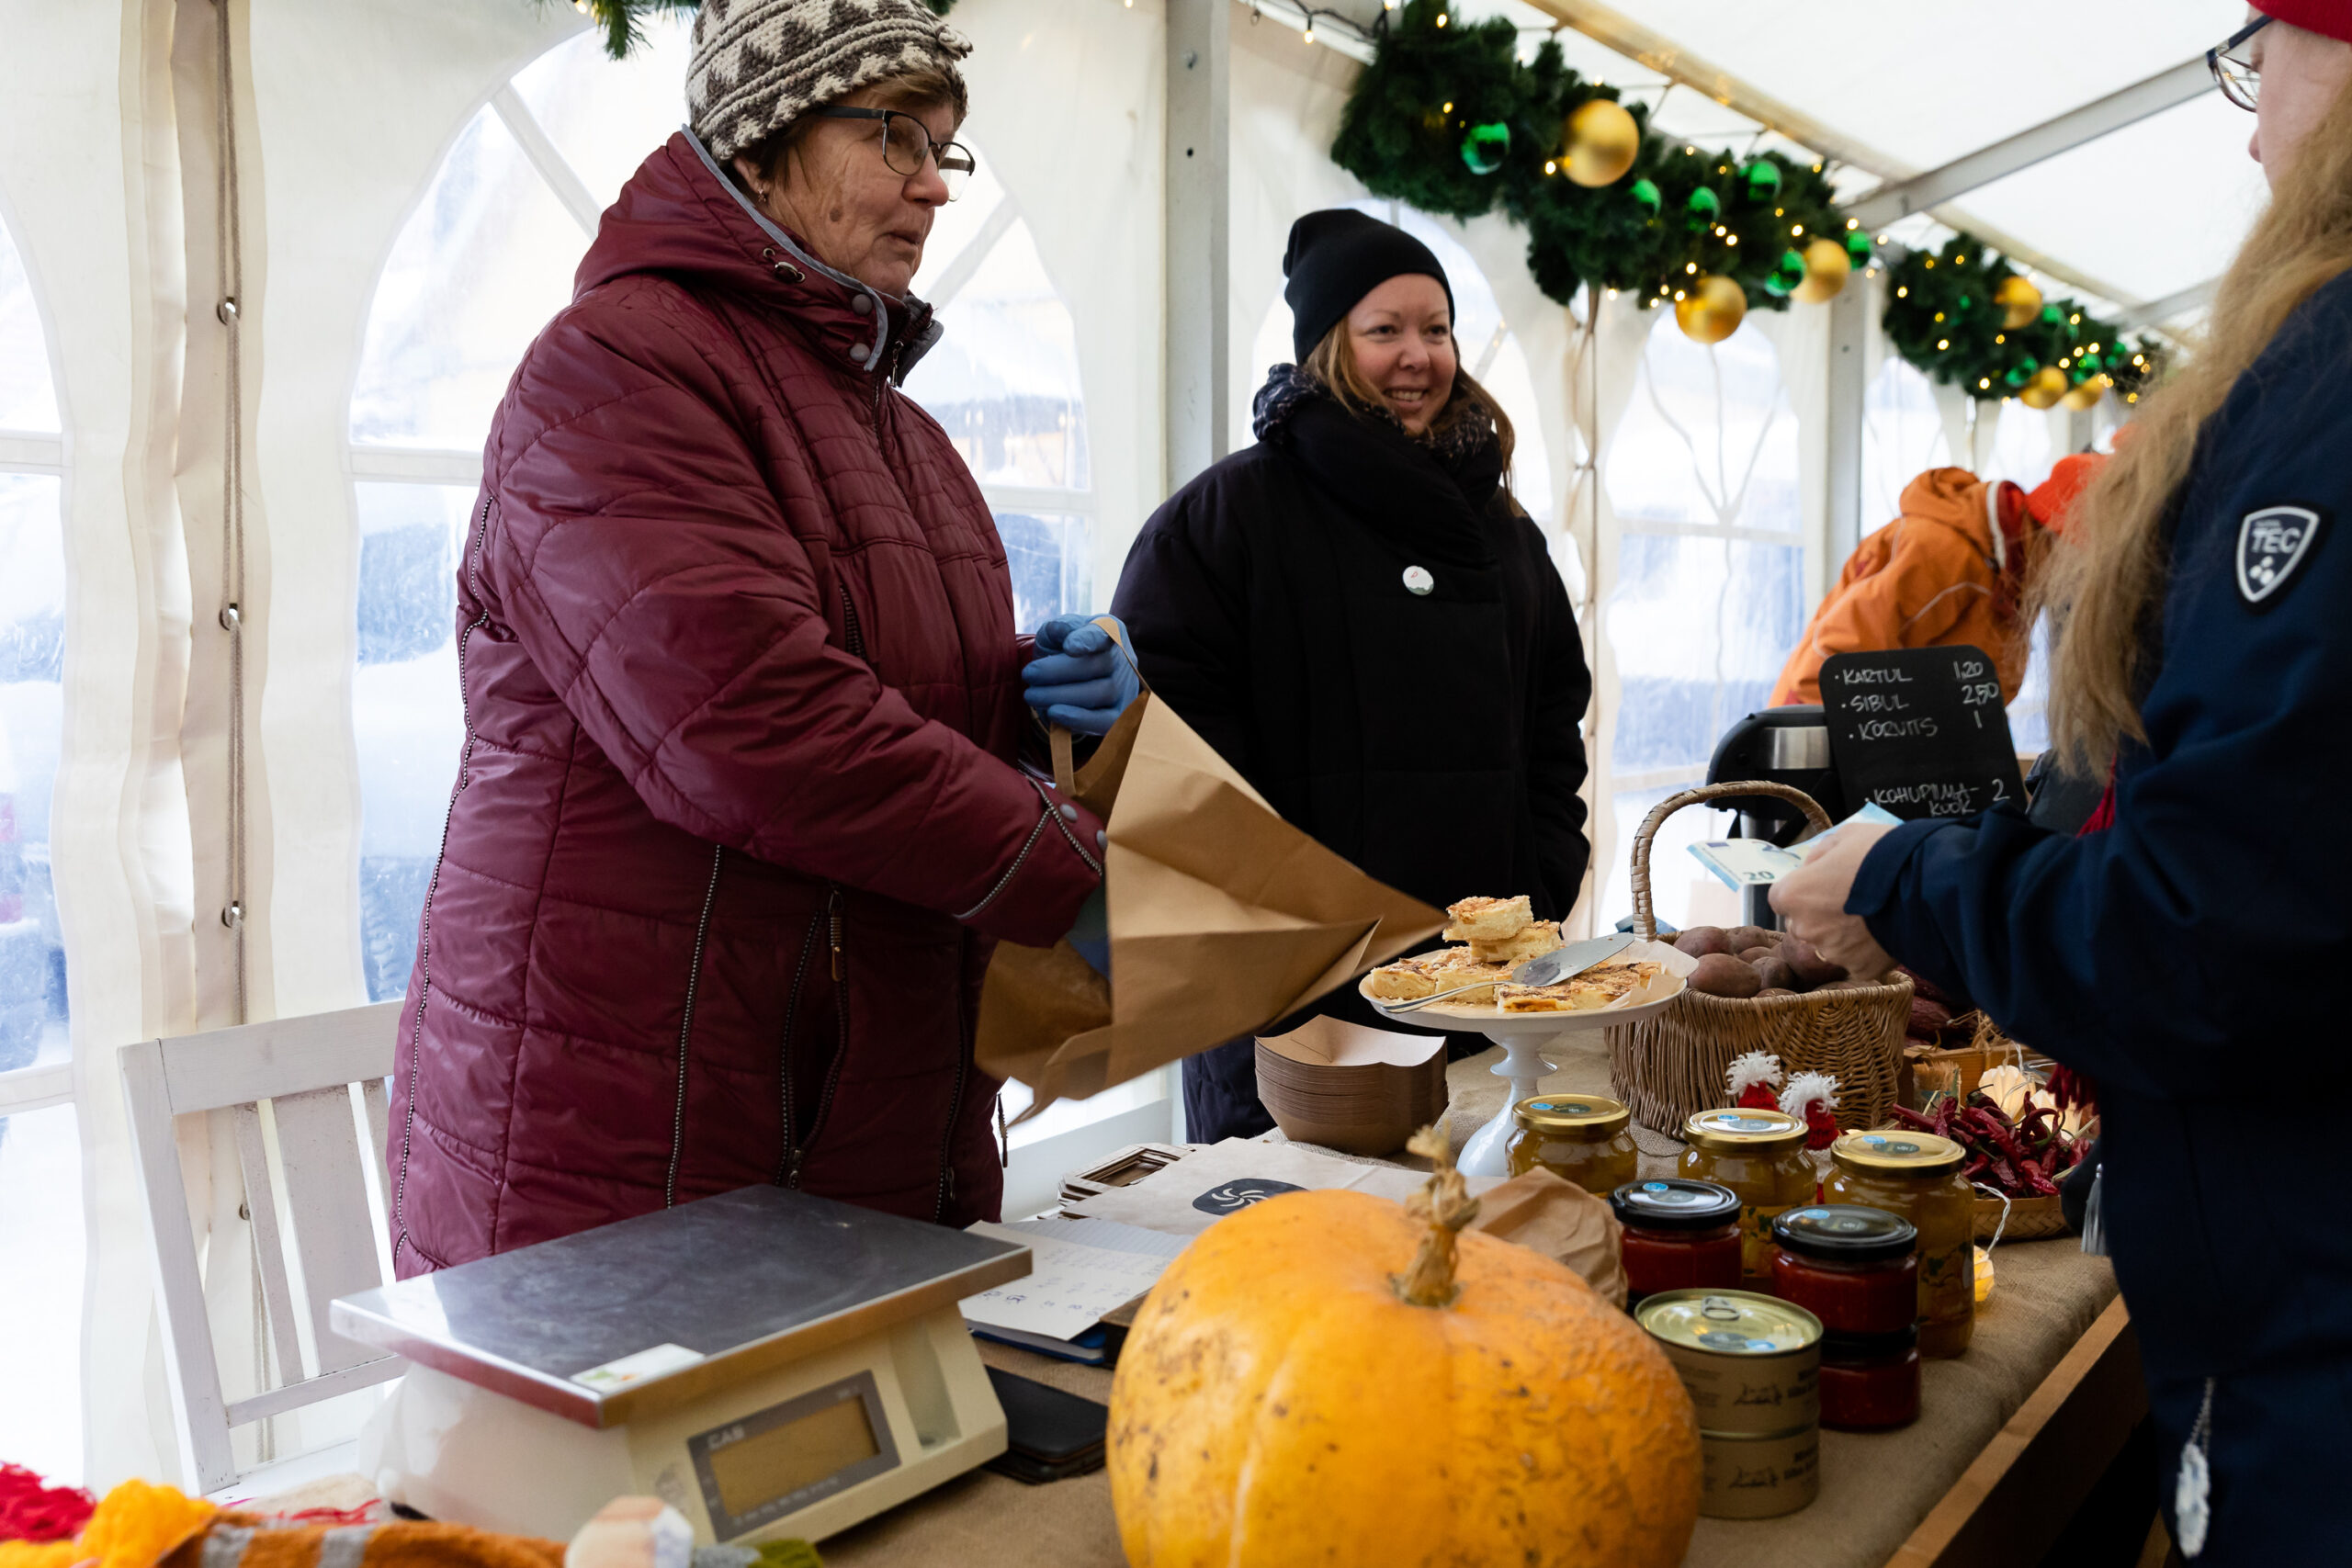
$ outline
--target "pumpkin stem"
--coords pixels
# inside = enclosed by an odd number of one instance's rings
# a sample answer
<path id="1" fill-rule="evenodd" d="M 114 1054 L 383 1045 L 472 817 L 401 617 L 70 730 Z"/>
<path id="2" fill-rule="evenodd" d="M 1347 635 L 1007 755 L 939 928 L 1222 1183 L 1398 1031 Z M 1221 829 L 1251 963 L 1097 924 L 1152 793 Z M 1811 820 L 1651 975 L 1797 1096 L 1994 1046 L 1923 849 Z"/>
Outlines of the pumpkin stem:
<path id="1" fill-rule="evenodd" d="M 1392 1277 L 1392 1285 L 1404 1301 L 1423 1307 L 1449 1306 L 1461 1293 L 1454 1277 L 1458 1233 L 1477 1218 L 1479 1201 L 1468 1194 L 1465 1182 L 1453 1165 L 1449 1138 L 1435 1127 L 1423 1127 L 1408 1142 L 1407 1150 L 1432 1160 L 1432 1173 L 1427 1187 L 1407 1201 L 1408 1212 L 1429 1226 L 1406 1273 Z"/>

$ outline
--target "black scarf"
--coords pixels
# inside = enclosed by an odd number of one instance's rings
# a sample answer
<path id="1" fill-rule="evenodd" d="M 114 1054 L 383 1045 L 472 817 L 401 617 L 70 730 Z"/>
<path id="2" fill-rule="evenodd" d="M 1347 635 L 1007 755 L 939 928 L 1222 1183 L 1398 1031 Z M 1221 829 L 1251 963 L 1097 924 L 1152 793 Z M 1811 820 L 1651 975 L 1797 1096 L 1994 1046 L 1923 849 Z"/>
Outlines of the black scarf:
<path id="1" fill-rule="evenodd" d="M 1491 419 L 1459 419 L 1442 434 L 1415 438 L 1385 410 L 1362 416 L 1340 403 L 1317 378 L 1291 364 L 1275 365 L 1253 402 L 1253 432 L 1261 441 L 1282 446 L 1293 455 L 1312 482 L 1367 526 L 1434 566 L 1491 570 L 1498 563 L 1480 520 L 1499 487 L 1503 468 L 1500 445 Z"/>

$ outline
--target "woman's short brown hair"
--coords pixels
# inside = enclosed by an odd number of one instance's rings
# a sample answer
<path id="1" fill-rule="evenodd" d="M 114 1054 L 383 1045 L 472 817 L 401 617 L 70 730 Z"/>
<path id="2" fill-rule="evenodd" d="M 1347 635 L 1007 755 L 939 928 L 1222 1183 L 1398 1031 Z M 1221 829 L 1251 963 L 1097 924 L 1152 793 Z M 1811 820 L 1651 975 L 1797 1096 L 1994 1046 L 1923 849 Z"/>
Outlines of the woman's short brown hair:
<path id="1" fill-rule="evenodd" d="M 876 83 L 862 91 L 874 107 L 905 109 L 946 107 L 952 110 L 958 124 L 967 116 L 967 100 L 961 78 L 935 66 L 922 66 Z M 748 161 L 763 178 L 774 184 L 784 177 L 786 163 L 822 122 L 813 112 L 801 116 L 743 150 L 740 156 Z M 729 174 L 742 186 L 743 177 L 733 170 L 730 160 Z"/>
<path id="2" fill-rule="evenodd" d="M 1361 417 L 1394 417 L 1380 391 L 1363 376 L 1354 357 L 1348 322 L 1344 318 L 1331 328 L 1310 354 L 1301 369 L 1319 381 L 1341 405 Z M 1509 493 L 1510 470 L 1515 446 L 1515 428 L 1499 404 L 1461 364 L 1456 339 L 1456 367 L 1450 398 L 1420 439 L 1435 443 L 1466 422 L 1478 419 L 1491 423 L 1500 449 L 1505 493 Z"/>

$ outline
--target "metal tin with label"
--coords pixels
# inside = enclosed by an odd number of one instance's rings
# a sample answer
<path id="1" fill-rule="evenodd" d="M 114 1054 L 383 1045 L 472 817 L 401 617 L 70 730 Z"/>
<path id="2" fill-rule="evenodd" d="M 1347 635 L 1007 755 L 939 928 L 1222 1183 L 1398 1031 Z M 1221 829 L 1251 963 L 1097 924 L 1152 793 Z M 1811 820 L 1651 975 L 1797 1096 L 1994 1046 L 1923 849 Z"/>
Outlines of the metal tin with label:
<path id="1" fill-rule="evenodd" d="M 1638 1324 L 1659 1344 L 1690 1394 L 1702 1437 L 1758 1437 L 1814 1427 L 1819 1416 L 1818 1381 L 1823 1325 L 1811 1313 L 1776 1298 L 1747 1292 L 1683 1290 L 1660 1292 L 1645 1300 L 1635 1314 Z"/>
<path id="2" fill-rule="evenodd" d="M 1813 1503 L 1819 1491 L 1819 1433 L 1814 1427 L 1790 1432 L 1758 1436 L 1702 1434 L 1700 1514 L 1722 1518 L 1763 1518 L 1792 1513 Z"/>

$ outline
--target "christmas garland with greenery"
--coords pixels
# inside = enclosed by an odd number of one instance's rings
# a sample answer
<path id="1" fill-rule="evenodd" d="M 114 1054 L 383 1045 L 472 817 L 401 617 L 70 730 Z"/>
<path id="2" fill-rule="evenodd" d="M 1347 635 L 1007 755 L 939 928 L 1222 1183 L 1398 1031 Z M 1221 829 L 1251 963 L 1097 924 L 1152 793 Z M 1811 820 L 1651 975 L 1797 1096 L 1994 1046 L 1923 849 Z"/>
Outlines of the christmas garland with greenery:
<path id="1" fill-rule="evenodd" d="M 2159 362 L 2158 344 L 2152 338 L 2131 339 L 2117 326 L 2073 299 L 2040 299 L 2038 291 L 2003 256 L 1964 232 L 1936 251 L 1906 254 L 1890 266 L 1884 331 L 1899 355 L 1935 379 L 1986 399 L 2019 395 L 2049 367 L 2062 373 L 2068 391 L 2104 375 L 2127 403 L 2135 402 Z M 2034 304 L 2030 319 L 2012 327 L 2002 297 L 2014 277 Z"/>
<path id="2" fill-rule="evenodd" d="M 1566 177 L 1571 115 L 1590 99 L 1617 100 L 1616 90 L 1581 78 L 1551 40 L 1522 62 L 1517 28 L 1503 17 L 1464 25 L 1443 0 L 1410 0 L 1380 17 L 1374 51 L 1345 107 L 1330 156 L 1374 193 L 1429 212 L 1465 220 L 1499 209 L 1527 230 L 1530 273 L 1547 297 L 1566 305 L 1585 286 L 1632 293 L 1643 307 L 1682 299 L 1687 287 L 1708 274 L 1734 280 L 1751 309 L 1784 310 L 1807 276 L 1806 246 L 1825 238 L 1837 242 L 1853 270 L 1882 261 L 1891 270 L 1884 328 L 1896 353 L 1922 372 L 1985 398 L 2020 395 L 2045 365 L 2058 367 L 2070 389 L 2103 374 L 2133 401 L 2157 361 L 2152 340 L 2127 343 L 2119 329 L 2071 299 L 2038 304 L 2031 321 L 2011 332 L 1992 296 L 2017 270 L 1972 236 L 1960 234 L 1937 254 L 1877 253 L 1871 237 L 1836 206 L 1823 162 L 1803 163 L 1772 151 L 1747 159 L 1673 141 L 1652 130 L 1645 106 L 1627 106 L 1639 139 L 1631 164 L 1613 183 L 1589 187 Z"/>

